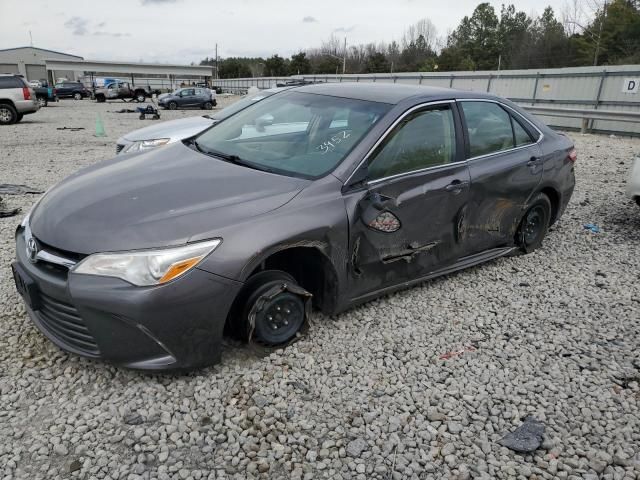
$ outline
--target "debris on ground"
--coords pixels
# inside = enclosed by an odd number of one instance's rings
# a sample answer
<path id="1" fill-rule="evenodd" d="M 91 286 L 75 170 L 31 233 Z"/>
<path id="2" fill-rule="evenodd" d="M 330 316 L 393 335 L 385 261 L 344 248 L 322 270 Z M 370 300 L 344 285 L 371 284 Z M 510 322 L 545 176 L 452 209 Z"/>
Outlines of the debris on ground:
<path id="1" fill-rule="evenodd" d="M 471 346 L 466 346 L 461 349 L 447 352 L 439 356 L 440 361 L 441 360 L 446 360 L 455 357 L 459 356 L 466 352 L 471 352 L 476 351 L 476 348 L 475 348 Z"/>
<path id="2" fill-rule="evenodd" d="M 14 216 L 18 214 L 21 210 L 20 208 L 10 209 L 8 209 L 5 207 L 1 197 L 0 198 L 0 218 L 2 218 Z"/>
<path id="3" fill-rule="evenodd" d="M 42 194 L 43 191 L 26 185 L 18 184 L 0 184 L 0 194 L 12 195 L 33 194 Z"/>
<path id="4" fill-rule="evenodd" d="M 76 131 L 85 130 L 85 128 L 83 127 L 69 127 L 65 126 L 63 127 L 57 127 L 56 130 L 61 130 Z"/>
<path id="5" fill-rule="evenodd" d="M 515 430 L 505 435 L 497 443 L 514 451 L 522 453 L 529 453 L 534 451 L 539 448 L 542 443 L 545 430 L 544 424 L 532 416 L 527 416 L 522 424 Z"/>
<path id="6" fill-rule="evenodd" d="M 589 230 L 593 233 L 600 233 L 600 228 L 595 224 L 590 223 L 583 225 L 584 229 Z"/>

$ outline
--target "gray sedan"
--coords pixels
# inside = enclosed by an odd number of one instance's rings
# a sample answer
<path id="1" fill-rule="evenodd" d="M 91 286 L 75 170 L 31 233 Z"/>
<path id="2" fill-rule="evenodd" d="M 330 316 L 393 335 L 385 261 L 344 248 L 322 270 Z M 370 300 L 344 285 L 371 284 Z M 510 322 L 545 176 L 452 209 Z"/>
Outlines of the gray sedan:
<path id="1" fill-rule="evenodd" d="M 220 360 L 223 332 L 270 345 L 282 345 L 294 338 L 308 319 L 312 306 L 332 315 L 375 297 L 515 252 L 530 253 L 541 245 L 549 227 L 561 217 L 573 192 L 576 155 L 572 143 L 505 99 L 479 93 L 405 85 L 346 83 L 297 87 L 252 105 L 196 137 L 129 158 L 120 156 L 79 171 L 48 191 L 16 231 L 17 261 L 12 264 L 16 286 L 35 325 L 61 349 L 133 368 L 148 369 L 194 368 Z"/>
<path id="2" fill-rule="evenodd" d="M 174 92 L 158 96 L 158 104 L 163 107 L 172 110 L 179 108 L 201 108 L 209 110 L 213 108 L 217 103 L 215 97 L 215 93 L 206 88 L 192 87 L 176 89 Z"/>

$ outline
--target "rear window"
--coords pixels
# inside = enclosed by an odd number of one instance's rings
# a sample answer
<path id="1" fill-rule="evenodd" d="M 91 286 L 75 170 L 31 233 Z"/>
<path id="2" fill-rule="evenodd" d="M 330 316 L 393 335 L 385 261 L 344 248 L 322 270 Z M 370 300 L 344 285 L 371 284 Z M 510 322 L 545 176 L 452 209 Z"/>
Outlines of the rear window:
<path id="1" fill-rule="evenodd" d="M 21 77 L 15 76 L 0 76 L 0 88 L 21 88 L 25 86 L 28 86 L 26 82 Z"/>

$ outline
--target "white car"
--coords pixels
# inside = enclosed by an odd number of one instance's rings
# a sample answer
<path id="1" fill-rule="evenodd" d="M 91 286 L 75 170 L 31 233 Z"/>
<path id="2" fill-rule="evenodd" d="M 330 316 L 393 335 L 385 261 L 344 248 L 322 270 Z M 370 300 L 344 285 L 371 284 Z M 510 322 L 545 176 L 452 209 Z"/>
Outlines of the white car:
<path id="1" fill-rule="evenodd" d="M 216 113 L 202 116 L 197 116 L 163 122 L 130 132 L 121 137 L 117 140 L 116 153 L 120 154 L 142 152 L 161 146 L 177 142 L 193 136 L 251 105 L 275 94 L 293 88 L 291 87 L 276 88 L 260 91 L 254 95 L 249 95 Z"/>
<path id="2" fill-rule="evenodd" d="M 640 155 L 634 158 L 631 168 L 629 178 L 627 184 L 627 188 L 626 193 L 631 199 L 635 200 L 638 205 L 640 205 Z"/>

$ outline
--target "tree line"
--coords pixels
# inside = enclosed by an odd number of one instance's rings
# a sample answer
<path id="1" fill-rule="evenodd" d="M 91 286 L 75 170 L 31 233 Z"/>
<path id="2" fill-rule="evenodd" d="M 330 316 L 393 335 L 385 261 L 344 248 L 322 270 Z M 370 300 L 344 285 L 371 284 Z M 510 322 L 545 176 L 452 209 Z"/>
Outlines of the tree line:
<path id="1" fill-rule="evenodd" d="M 610 65 L 640 63 L 640 0 L 568 0 L 559 16 L 549 5 L 539 16 L 533 17 L 522 11 L 518 11 L 513 4 L 503 5 L 499 13 L 488 3 L 480 3 L 470 16 L 465 16 L 456 28 L 443 37 L 439 37 L 435 25 L 428 19 L 421 20 L 407 28 L 399 40 L 348 46 L 345 51 L 343 39 L 332 36 L 318 47 L 299 52 L 286 59 L 276 54 L 268 58 L 231 57 L 218 60 L 219 78 L 235 78 L 265 76 L 283 76 L 303 74 L 370 73 L 452 71 L 546 68 L 593 65 Z M 215 59 L 206 57 L 199 65 L 215 65 Z"/>

